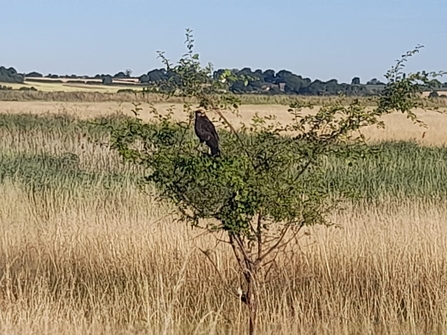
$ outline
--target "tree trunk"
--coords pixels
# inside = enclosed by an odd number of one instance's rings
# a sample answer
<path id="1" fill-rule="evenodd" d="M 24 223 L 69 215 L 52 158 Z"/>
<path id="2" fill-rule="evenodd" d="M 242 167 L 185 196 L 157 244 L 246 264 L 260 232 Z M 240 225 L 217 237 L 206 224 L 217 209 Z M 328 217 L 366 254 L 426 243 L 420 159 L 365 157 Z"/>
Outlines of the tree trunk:
<path id="1" fill-rule="evenodd" d="M 229 235 L 230 241 L 233 251 L 245 280 L 246 285 L 246 289 L 240 298 L 243 303 L 247 306 L 249 314 L 249 320 L 248 335 L 255 335 L 257 330 L 258 302 L 259 289 L 257 280 L 257 276 L 259 268 L 259 264 L 256 264 L 250 256 L 250 253 L 244 247 L 239 238 L 231 233 Z"/>
<path id="2" fill-rule="evenodd" d="M 246 300 L 246 304 L 248 308 L 249 312 L 249 330 L 248 335 L 255 335 L 257 327 L 258 301 L 258 288 L 256 280 L 256 272 L 255 274 L 256 269 L 251 269 L 252 271 L 247 272 L 245 276 L 247 284 Z"/>

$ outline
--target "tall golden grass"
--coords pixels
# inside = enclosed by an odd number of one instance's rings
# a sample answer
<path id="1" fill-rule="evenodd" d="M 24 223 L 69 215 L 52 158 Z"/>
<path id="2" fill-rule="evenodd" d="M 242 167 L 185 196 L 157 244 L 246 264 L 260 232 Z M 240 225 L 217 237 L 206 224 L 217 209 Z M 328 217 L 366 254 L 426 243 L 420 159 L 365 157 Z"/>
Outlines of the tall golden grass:
<path id="1" fill-rule="evenodd" d="M 20 167 L 3 177 L 0 170 L 0 334 L 243 334 L 247 328 L 244 306 L 227 292 L 228 287 L 237 289 L 240 283 L 230 249 L 224 244 L 216 244 L 216 239 L 175 221 L 175 213 L 169 205 L 157 202 L 149 186 L 142 190 L 130 180 L 134 170 L 121 164 L 118 158 L 104 146 L 85 139 L 75 124 L 45 132 L 31 125 L 5 126 L 0 127 L 0 153 L 5 157 L 42 154 L 59 155 L 69 152 L 77 155 L 80 170 L 95 173 L 95 177 L 76 183 L 52 175 L 42 174 L 38 164 L 35 172 L 39 179 L 39 188 L 16 178 Z M 376 201 L 347 203 L 345 210 L 333 213 L 334 228 L 308 227 L 300 239 L 300 243 L 278 260 L 261 291 L 260 334 L 443 334 L 447 332 L 447 210 L 444 198 L 393 198 L 385 195 Z M 102 182 L 115 172 L 128 178 L 111 184 Z M 67 165 L 63 174 L 69 177 L 78 173 L 74 166 Z M 208 252 L 219 271 L 210 263 L 201 250 Z"/>
<path id="2" fill-rule="evenodd" d="M 235 290 L 239 284 L 230 250 L 223 245 L 216 248 L 214 239 L 174 222 L 172 216 L 149 196 L 144 195 L 134 188 L 125 188 L 117 194 L 97 193 L 92 198 L 85 194 L 46 194 L 34 200 L 13 182 L 0 185 L 1 221 L 0 331 L 5 334 L 67 333 L 74 334 L 144 333 L 155 334 L 240 334 L 244 332 L 246 320 L 243 306 L 225 291 L 230 284 Z M 279 261 L 268 283 L 262 288 L 260 334 L 443 334 L 447 329 L 447 285 L 446 208 L 440 204 L 421 201 L 391 202 L 374 206 L 362 204 L 333 217 L 342 228 L 310 228 L 301 240 L 301 246 Z M 199 249 L 210 249 L 224 282 Z"/>

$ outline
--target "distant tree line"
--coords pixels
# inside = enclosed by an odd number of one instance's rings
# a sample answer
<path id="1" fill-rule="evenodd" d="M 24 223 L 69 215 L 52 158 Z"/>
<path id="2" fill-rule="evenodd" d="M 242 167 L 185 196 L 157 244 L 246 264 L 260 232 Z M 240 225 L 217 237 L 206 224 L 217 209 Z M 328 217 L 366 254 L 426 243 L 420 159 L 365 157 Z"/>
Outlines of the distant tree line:
<path id="1" fill-rule="evenodd" d="M 336 95 L 340 93 L 350 96 L 364 96 L 376 94 L 385 84 L 374 78 L 365 85 L 361 84 L 359 77 L 352 78 L 351 84 L 343 83 L 339 83 L 335 78 L 326 82 L 317 79 L 313 81 L 308 78 L 304 78 L 289 71 L 283 70 L 276 72 L 270 69 L 264 71 L 259 69 L 254 71 L 247 67 L 240 70 L 236 69 L 232 70 L 235 75 L 244 77 L 247 79 L 238 81 L 229 86 L 228 90 L 237 94 L 248 94 L 253 93 L 274 95 L 279 94 L 312 95 Z M 172 73 L 165 69 L 154 69 L 139 77 L 139 82 L 144 85 L 152 85 L 156 87 L 172 77 Z M 214 71 L 213 77 L 217 80 L 225 70 L 221 69 Z"/>
<path id="2" fill-rule="evenodd" d="M 376 78 L 371 79 L 363 85 L 359 77 L 352 78 L 351 83 L 339 83 L 337 79 L 333 79 L 326 81 L 317 80 L 312 80 L 293 73 L 287 70 L 281 70 L 277 72 L 271 69 L 263 70 L 258 69 L 253 71 L 250 67 L 246 67 L 240 70 L 235 68 L 231 71 L 236 75 L 245 77 L 247 80 L 242 80 L 232 83 L 227 89 L 236 94 L 265 94 L 269 95 L 282 94 L 303 95 L 314 96 L 335 95 L 342 93 L 348 96 L 362 96 L 375 95 L 383 88 L 385 84 Z M 7 68 L 0 66 L 0 82 L 13 83 L 23 83 L 25 78 L 42 78 L 41 81 L 47 78 L 53 82 L 59 78 L 80 79 L 100 79 L 104 85 L 113 85 L 115 79 L 137 78 L 139 84 L 145 86 L 156 89 L 158 91 L 163 91 L 163 83 L 171 78 L 174 75 L 165 69 L 154 69 L 138 77 L 132 77 L 132 70 L 128 69 L 117 73 L 113 75 L 107 74 L 96 74 L 95 76 L 77 75 L 73 74 L 69 75 L 59 75 L 50 73 L 46 75 L 34 71 L 27 74 L 20 74 L 13 68 Z M 436 80 L 431 88 L 438 89 L 447 88 L 447 82 L 443 83 Z M 219 69 L 214 72 L 213 76 L 217 80 L 225 70 Z"/>
<path id="3" fill-rule="evenodd" d="M 248 94 L 252 93 L 273 95 L 278 94 L 289 94 L 314 96 L 335 95 L 342 93 L 348 96 L 362 96 L 375 95 L 383 88 L 385 84 L 376 78 L 369 80 L 366 84 L 362 84 L 359 77 L 354 77 L 350 84 L 346 83 L 340 83 L 335 79 L 327 81 L 322 81 L 317 79 L 313 81 L 308 78 L 304 78 L 289 71 L 283 70 L 276 72 L 270 69 L 264 71 L 259 69 L 254 71 L 247 67 L 240 70 L 236 69 L 231 71 L 238 76 L 244 76 L 247 80 L 241 80 L 234 83 L 227 89 L 232 92 L 238 94 Z M 165 69 L 154 69 L 139 77 L 139 82 L 144 85 L 152 85 L 159 88 L 162 83 L 174 75 Z M 216 81 L 225 70 L 221 69 L 214 72 L 213 76 Z M 438 88 L 447 87 L 447 82 L 443 84 L 439 83 Z"/>
<path id="4" fill-rule="evenodd" d="M 24 76 L 23 74 L 19 74 L 15 69 L 11 67 L 9 68 L 5 68 L 4 66 L 0 66 L 0 82 L 13 83 L 23 83 L 24 81 Z"/>

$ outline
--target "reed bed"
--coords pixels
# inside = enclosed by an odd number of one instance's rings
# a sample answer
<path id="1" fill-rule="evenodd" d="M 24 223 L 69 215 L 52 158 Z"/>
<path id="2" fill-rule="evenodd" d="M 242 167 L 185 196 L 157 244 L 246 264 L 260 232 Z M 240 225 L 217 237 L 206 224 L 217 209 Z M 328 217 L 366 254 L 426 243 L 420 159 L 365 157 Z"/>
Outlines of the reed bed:
<path id="1" fill-rule="evenodd" d="M 0 114 L 0 332 L 7 334 L 242 334 L 246 327 L 245 307 L 225 290 L 230 286 L 236 289 L 240 283 L 230 249 L 211 236 L 177 222 L 173 208 L 157 201 L 150 186 L 140 187 L 138 181 L 144 170 L 123 164 L 107 146 L 107 125 L 113 125 L 121 116 L 109 116 L 94 120 L 65 115 Z M 307 227 L 300 239 L 300 245 L 292 248 L 278 260 L 262 289 L 260 312 L 260 334 L 443 334 L 447 332 L 447 148 L 443 146 L 422 146 L 414 142 L 389 141 L 372 144 L 382 149 L 379 154 L 369 156 L 350 167 L 345 161 L 331 156 L 327 161 L 325 178 L 335 188 L 345 182 L 358 184 L 360 199 L 345 204 L 344 209 L 332 214 L 333 227 Z M 201 250 L 207 251 L 217 266 L 219 274 Z"/>

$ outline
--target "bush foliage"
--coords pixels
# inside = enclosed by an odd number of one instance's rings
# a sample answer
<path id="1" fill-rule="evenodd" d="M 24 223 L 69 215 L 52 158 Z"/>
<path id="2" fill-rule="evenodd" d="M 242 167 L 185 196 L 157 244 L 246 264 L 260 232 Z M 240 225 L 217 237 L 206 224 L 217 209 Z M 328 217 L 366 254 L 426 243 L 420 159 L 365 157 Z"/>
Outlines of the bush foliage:
<path id="1" fill-rule="evenodd" d="M 238 99 L 221 91 L 237 82 L 249 83 L 248 76 L 238 76 L 229 70 L 222 71 L 218 79 L 213 78 L 213 65 L 201 66 L 198 55 L 193 50 L 193 37 L 189 29 L 186 34 L 187 53 L 173 66 L 162 52 L 158 54 L 171 76 L 162 82 L 163 91 L 170 96 L 195 97 L 198 105 L 184 104 L 184 120 L 175 120 L 171 113 L 161 113 L 154 106 L 152 122 L 145 123 L 138 116 L 138 105 L 134 111 L 137 117 L 112 130 L 112 146 L 124 159 L 148 169 L 149 173 L 145 181 L 155 185 L 160 199 L 167 200 L 176 206 L 182 220 L 213 233 L 224 233 L 237 261 L 245 284 L 241 291 L 231 291 L 248 306 L 250 318 L 249 334 L 255 333 L 258 310 L 258 291 L 268 272 L 268 267 L 289 244 L 294 242 L 302 227 L 315 224 L 331 225 L 326 215 L 334 210 L 341 199 L 354 196 L 355 185 L 343 185 L 335 200 L 331 185 L 323 178 L 325 160 L 331 155 L 354 159 L 370 154 L 361 131 L 366 126 L 384 127 L 381 116 L 399 111 L 415 122 L 424 125 L 414 114 L 413 108 L 426 105 L 420 94 L 421 83 L 428 83 L 441 73 L 418 73 L 406 75 L 402 73 L 405 63 L 420 47 L 404 55 L 386 74 L 388 82 L 379 98 L 377 107 L 369 111 L 357 98 L 346 104 L 342 97 L 317 109 L 314 113 L 303 115 L 302 108 L 314 106 L 296 100 L 287 111 L 292 117 L 292 122 L 286 125 L 276 122 L 275 115 L 263 116 L 256 114 L 248 124 L 233 124 L 228 121 L 228 113 L 238 115 Z M 194 118 L 194 111 L 200 107 L 210 114 L 215 113 L 221 126 L 221 157 L 212 158 L 197 148 L 198 140 L 191 135 Z"/>

